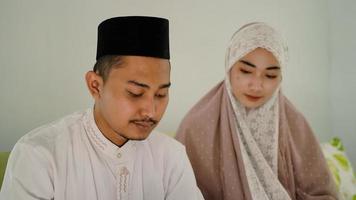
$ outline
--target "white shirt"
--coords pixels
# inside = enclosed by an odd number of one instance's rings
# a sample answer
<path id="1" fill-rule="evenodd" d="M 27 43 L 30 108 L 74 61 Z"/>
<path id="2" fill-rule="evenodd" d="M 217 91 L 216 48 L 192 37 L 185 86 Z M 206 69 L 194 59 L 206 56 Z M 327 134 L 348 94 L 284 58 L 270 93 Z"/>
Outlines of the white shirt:
<path id="1" fill-rule="evenodd" d="M 36 129 L 22 137 L 16 144 L 10 156 L 0 194 L 0 200 L 38 200 L 43 199 L 66 200 L 124 200 L 128 199 L 137 200 L 158 200 L 162 199 L 171 200 L 203 199 L 200 191 L 197 186 L 191 165 L 186 154 L 184 146 L 166 135 L 153 131 L 147 139 L 142 141 L 129 141 L 120 148 L 109 141 L 99 130 L 95 123 L 92 108 L 84 112 L 78 112 L 52 123 Z"/>

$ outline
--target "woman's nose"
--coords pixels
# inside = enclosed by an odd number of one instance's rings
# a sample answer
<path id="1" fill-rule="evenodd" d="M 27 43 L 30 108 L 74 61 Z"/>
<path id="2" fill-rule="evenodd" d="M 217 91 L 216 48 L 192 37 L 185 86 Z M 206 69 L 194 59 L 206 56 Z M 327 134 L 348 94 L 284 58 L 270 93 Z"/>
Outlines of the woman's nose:
<path id="1" fill-rule="evenodd" d="M 249 84 L 249 89 L 250 89 L 255 92 L 260 92 L 263 88 L 263 80 L 260 79 L 262 78 L 257 77 L 253 77 L 255 78 L 252 78 Z"/>

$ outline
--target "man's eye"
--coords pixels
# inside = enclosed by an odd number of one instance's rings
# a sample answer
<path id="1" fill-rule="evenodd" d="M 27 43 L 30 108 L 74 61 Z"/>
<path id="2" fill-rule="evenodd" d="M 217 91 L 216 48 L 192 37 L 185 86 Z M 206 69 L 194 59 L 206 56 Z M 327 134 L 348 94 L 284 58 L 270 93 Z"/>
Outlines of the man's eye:
<path id="1" fill-rule="evenodd" d="M 164 94 L 156 94 L 156 97 L 160 98 L 164 98 L 168 95 Z"/>
<path id="2" fill-rule="evenodd" d="M 127 91 L 130 96 L 137 98 L 138 97 L 140 97 L 144 94 L 142 93 L 136 93 L 129 91 Z"/>

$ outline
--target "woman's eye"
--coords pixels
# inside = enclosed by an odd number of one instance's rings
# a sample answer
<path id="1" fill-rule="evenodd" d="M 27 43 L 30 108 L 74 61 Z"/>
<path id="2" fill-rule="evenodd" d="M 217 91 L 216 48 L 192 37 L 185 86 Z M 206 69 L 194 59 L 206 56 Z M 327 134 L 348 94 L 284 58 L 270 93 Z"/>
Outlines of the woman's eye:
<path id="1" fill-rule="evenodd" d="M 266 77 L 270 79 L 274 79 L 277 78 L 277 75 L 266 75 Z"/>
<path id="2" fill-rule="evenodd" d="M 239 70 L 244 74 L 250 74 L 252 72 L 242 69 Z"/>

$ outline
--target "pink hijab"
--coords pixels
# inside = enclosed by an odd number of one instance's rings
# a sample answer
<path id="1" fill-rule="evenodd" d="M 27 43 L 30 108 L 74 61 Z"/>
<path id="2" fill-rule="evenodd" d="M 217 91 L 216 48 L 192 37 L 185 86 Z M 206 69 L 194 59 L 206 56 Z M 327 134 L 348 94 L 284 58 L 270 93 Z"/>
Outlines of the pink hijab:
<path id="1" fill-rule="evenodd" d="M 337 199 L 335 187 L 326 164 L 318 143 L 305 119 L 284 96 L 278 89 L 268 102 L 260 107 L 246 113 L 244 106 L 239 103 L 232 94 L 229 76 L 229 72 L 234 63 L 248 53 L 259 47 L 264 48 L 273 53 L 283 69 L 286 62 L 286 47 L 280 35 L 271 27 L 264 23 L 253 23 L 243 27 L 234 34 L 227 51 L 226 62 L 226 78 L 201 99 L 189 112 L 183 120 L 178 130 L 176 138 L 185 145 L 196 176 L 198 184 L 205 198 L 211 199 L 282 200 L 316 200 Z"/>

